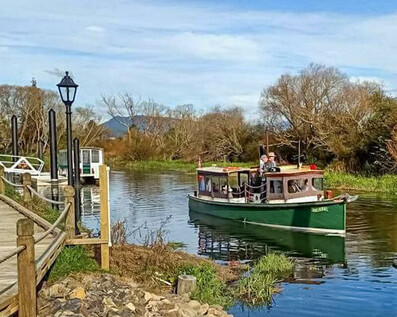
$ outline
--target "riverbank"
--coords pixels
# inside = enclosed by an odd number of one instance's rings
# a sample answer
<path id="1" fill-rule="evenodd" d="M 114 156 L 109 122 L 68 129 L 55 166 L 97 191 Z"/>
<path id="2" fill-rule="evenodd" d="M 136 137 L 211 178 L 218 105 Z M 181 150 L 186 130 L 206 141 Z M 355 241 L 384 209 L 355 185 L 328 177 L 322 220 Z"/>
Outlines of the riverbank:
<path id="1" fill-rule="evenodd" d="M 112 169 L 130 170 L 151 171 L 173 171 L 193 173 L 195 172 L 198 163 L 186 162 L 179 160 L 152 161 L 130 161 L 120 160 L 108 158 L 106 162 Z M 258 163 L 252 162 L 239 163 L 221 162 L 203 162 L 202 166 L 204 167 L 211 166 L 215 165 L 224 167 L 229 166 L 236 166 L 249 167 L 254 166 Z"/>
<path id="2" fill-rule="evenodd" d="M 391 194 L 397 194 L 397 175 L 372 176 L 372 177 L 346 173 L 335 172 L 326 169 L 324 176 L 326 188 L 332 188 L 342 190 L 351 190 Z M 112 169 L 148 171 L 156 171 L 160 172 L 171 171 L 179 172 L 194 173 L 197 167 L 197 163 L 191 163 L 178 160 L 158 161 L 124 161 L 109 159 L 107 163 L 110 165 Z M 223 167 L 230 166 L 252 167 L 258 164 L 254 162 L 237 163 L 221 162 L 204 162 L 201 166 L 212 166 L 214 165 Z"/>
<path id="3" fill-rule="evenodd" d="M 390 194 L 397 195 L 397 175 L 391 175 L 375 176 L 371 177 L 352 174 L 335 172 L 329 171 L 325 171 L 325 188 L 333 188 L 341 190 L 353 190 L 357 191 L 379 193 Z"/>
<path id="4" fill-rule="evenodd" d="M 52 269 L 48 280 L 40 291 L 39 316 L 102 316 L 106 312 L 111 312 L 109 316 L 130 316 L 134 310 L 134 316 L 228 316 L 224 309 L 232 306 L 237 300 L 251 306 L 263 306 L 271 303 L 273 295 L 280 292 L 279 282 L 291 276 L 294 263 L 283 255 L 271 253 L 259 259 L 252 266 L 241 265 L 237 260 L 226 266 L 217 265 L 214 261 L 174 249 L 166 243 L 157 243 L 150 246 L 142 246 L 130 244 L 118 244 L 111 248 L 110 260 L 111 267 L 110 274 L 102 271 L 93 259 L 89 257 L 90 249 L 83 247 L 69 247 L 64 249 Z M 180 296 L 175 295 L 178 275 L 194 275 L 197 280 L 197 289 L 188 295 Z M 156 311 L 159 315 L 149 315 Z"/>

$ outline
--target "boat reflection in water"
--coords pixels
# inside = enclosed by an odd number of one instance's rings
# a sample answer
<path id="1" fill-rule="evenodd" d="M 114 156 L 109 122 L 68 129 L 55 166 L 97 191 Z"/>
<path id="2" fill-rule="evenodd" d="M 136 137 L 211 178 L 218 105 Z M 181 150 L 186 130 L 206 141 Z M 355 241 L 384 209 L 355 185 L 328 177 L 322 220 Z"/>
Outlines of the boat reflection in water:
<path id="1" fill-rule="evenodd" d="M 98 186 L 92 185 L 84 186 L 80 189 L 81 193 L 81 203 L 82 201 L 81 207 L 82 221 L 83 225 L 91 231 L 91 236 L 96 236 L 99 234 L 100 214 L 100 191 Z"/>
<path id="2" fill-rule="evenodd" d="M 189 214 L 191 223 L 198 227 L 199 236 L 198 247 L 198 254 L 202 255 L 221 262 L 253 260 L 265 254 L 270 250 L 278 250 L 296 258 L 305 258 L 319 264 L 323 264 L 327 265 L 345 262 L 345 238 L 340 236 L 331 236 L 309 233 L 297 232 L 286 230 L 275 229 L 262 226 L 242 223 L 190 211 Z"/>

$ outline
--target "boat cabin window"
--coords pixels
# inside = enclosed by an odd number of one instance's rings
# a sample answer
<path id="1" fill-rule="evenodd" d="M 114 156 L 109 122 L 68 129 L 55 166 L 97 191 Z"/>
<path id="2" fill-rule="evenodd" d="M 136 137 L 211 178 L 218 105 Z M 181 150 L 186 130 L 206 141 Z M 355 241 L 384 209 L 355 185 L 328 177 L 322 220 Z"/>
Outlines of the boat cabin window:
<path id="1" fill-rule="evenodd" d="M 98 163 L 100 162 L 99 157 L 99 151 L 97 150 L 92 150 L 92 163 Z"/>
<path id="2" fill-rule="evenodd" d="M 90 160 L 90 151 L 88 150 L 83 150 L 82 153 L 83 154 L 82 157 L 82 161 L 84 165 L 89 165 L 91 163 Z"/>
<path id="3" fill-rule="evenodd" d="M 322 191 L 324 188 L 323 182 L 323 178 L 312 178 L 312 185 L 315 190 Z"/>
<path id="4" fill-rule="evenodd" d="M 210 176 L 206 176 L 205 179 L 205 191 L 210 192 L 212 192 L 212 181 Z"/>
<path id="5" fill-rule="evenodd" d="M 272 178 L 268 178 L 267 181 L 267 185 L 268 199 L 283 199 L 284 195 L 283 194 L 283 182 L 282 178 L 278 178 L 276 179 Z"/>
<path id="6" fill-rule="evenodd" d="M 309 190 L 309 181 L 306 177 L 306 179 L 301 178 L 299 179 L 292 179 L 288 180 L 287 185 L 288 193 L 293 193 L 304 192 Z"/>

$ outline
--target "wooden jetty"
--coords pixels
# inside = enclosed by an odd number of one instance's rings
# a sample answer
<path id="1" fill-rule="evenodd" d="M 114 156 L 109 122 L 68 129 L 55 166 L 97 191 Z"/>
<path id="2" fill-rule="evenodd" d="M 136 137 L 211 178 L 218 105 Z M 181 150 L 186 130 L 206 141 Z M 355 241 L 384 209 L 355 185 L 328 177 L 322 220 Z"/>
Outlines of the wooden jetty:
<path id="1" fill-rule="evenodd" d="M 0 317 L 11 316 L 17 312 L 19 317 L 37 317 L 37 303 L 36 299 L 37 287 L 53 264 L 65 245 L 101 244 L 101 265 L 103 269 L 109 269 L 109 232 L 108 228 L 109 218 L 107 185 L 108 183 L 106 166 L 102 165 L 100 169 L 101 203 L 101 239 L 89 239 L 75 236 L 75 202 L 74 198 L 75 192 L 73 187 L 67 185 L 64 189 L 65 200 L 61 202 L 52 200 L 42 196 L 31 187 L 31 177 L 29 173 L 23 174 L 23 184 L 15 184 L 7 180 L 4 176 L 4 169 L 0 169 Z M 63 205 L 64 209 L 60 211 L 58 219 L 52 224 L 41 218 L 31 210 L 34 195 L 49 203 Z M 5 186 L 23 187 L 22 201 L 18 202 L 5 195 Z M 64 230 L 57 228 L 62 221 Z"/>

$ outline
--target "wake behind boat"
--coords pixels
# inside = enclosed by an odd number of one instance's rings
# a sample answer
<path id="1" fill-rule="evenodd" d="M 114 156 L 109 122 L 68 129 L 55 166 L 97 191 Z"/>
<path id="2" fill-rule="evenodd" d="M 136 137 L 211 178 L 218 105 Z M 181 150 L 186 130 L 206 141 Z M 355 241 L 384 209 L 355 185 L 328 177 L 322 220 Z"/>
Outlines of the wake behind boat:
<path id="1" fill-rule="evenodd" d="M 323 179 L 324 171 L 312 166 L 308 168 L 300 168 L 288 166 L 272 169 L 276 171 L 263 173 L 258 180 L 257 168 L 224 167 L 206 167 L 197 169 L 198 190 L 193 195 L 189 195 L 189 207 L 191 211 L 253 224 L 277 228 L 328 234 L 344 235 L 346 228 L 346 204 L 356 199 L 356 196 L 343 195 L 332 198 L 324 196 Z"/>

